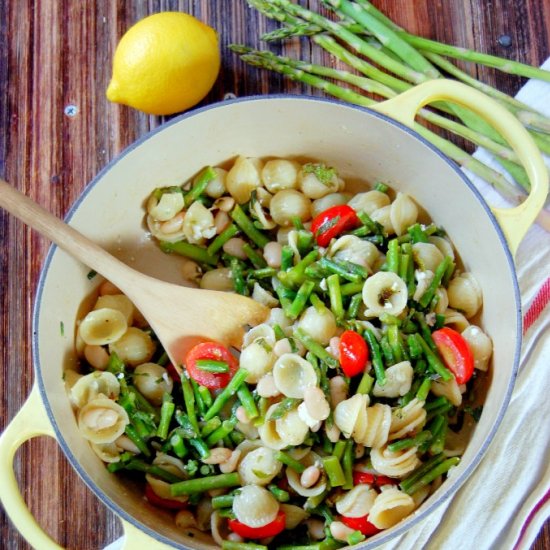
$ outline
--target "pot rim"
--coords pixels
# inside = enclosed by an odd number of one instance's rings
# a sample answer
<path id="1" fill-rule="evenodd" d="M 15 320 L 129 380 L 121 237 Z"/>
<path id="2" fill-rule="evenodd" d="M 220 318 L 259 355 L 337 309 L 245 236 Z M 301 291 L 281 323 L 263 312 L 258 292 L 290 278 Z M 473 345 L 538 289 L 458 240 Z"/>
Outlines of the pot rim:
<path id="1" fill-rule="evenodd" d="M 129 145 L 98 172 L 86 186 L 65 216 L 65 222 L 69 222 L 89 193 L 108 171 L 123 158 L 156 134 L 182 121 L 210 110 L 240 103 L 275 100 L 308 101 L 333 104 L 343 108 L 354 109 L 385 121 L 419 140 L 446 163 L 459 177 L 480 203 L 488 216 L 497 234 L 505 253 L 512 276 L 516 314 L 516 334 L 517 344 L 514 355 L 510 382 L 493 426 L 481 447 L 468 466 L 459 477 L 452 477 L 449 489 L 442 494 L 420 513 L 409 516 L 404 522 L 389 533 L 384 531 L 374 539 L 368 539 L 358 547 L 362 548 L 373 548 L 398 536 L 409 530 L 455 494 L 477 467 L 491 443 L 507 409 L 518 373 L 522 341 L 521 298 L 514 261 L 501 228 L 491 210 L 481 194 L 457 164 L 414 130 L 388 116 L 365 107 L 346 103 L 340 100 L 315 96 L 291 94 L 265 94 L 224 100 L 195 109 L 177 116 L 143 135 Z M 81 478 L 99 500 L 119 517 L 133 525 L 154 539 L 175 548 L 190 548 L 169 538 L 168 538 L 138 521 L 130 514 L 107 496 L 95 483 L 71 451 L 56 421 L 47 394 L 42 374 L 38 349 L 38 328 L 42 295 L 49 268 L 57 248 L 57 245 L 51 245 L 46 256 L 39 278 L 33 309 L 32 324 L 32 352 L 33 366 L 41 398 L 61 449 Z"/>

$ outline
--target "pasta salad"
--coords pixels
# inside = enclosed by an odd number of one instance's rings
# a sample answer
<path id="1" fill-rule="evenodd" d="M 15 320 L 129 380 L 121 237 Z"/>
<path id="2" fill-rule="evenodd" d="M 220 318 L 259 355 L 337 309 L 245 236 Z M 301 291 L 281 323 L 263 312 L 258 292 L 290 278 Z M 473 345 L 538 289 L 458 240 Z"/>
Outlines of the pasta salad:
<path id="1" fill-rule="evenodd" d="M 102 283 L 94 306 L 79 323 L 77 334 L 83 374 L 69 389 L 80 430 L 110 471 L 141 480 L 146 499 L 154 506 L 173 511 L 176 525 L 189 534 L 207 533 L 218 545 L 230 550 L 273 548 L 334 548 L 356 544 L 406 518 L 435 490 L 459 462 L 481 408 L 478 387 L 492 355 L 492 341 L 474 321 L 482 306 L 482 292 L 473 274 L 463 270 L 446 232 L 429 221 L 411 197 L 377 182 L 371 190 L 352 195 L 335 169 L 323 163 L 278 158 L 265 160 L 240 156 L 227 167 L 207 167 L 185 185 L 154 189 L 146 204 L 146 226 L 164 252 L 182 256 L 184 277 L 202 288 L 241 293 L 271 308 L 267 322 L 249 329 L 238 352 L 213 341 L 201 341 L 173 366 L 140 313 L 108 280 Z"/>

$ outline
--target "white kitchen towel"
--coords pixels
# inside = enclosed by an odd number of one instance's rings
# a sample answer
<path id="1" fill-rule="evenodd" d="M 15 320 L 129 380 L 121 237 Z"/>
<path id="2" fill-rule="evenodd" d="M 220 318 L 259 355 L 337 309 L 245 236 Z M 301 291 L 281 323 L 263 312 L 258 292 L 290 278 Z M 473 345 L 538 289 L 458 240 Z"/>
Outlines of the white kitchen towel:
<path id="1" fill-rule="evenodd" d="M 486 455 L 473 474 L 453 498 L 399 538 L 380 546 L 380 550 L 528 550 L 550 513 L 550 311 L 548 305 L 550 301 L 550 235 L 538 226 L 532 226 L 515 256 L 524 316 L 524 336 L 520 369 L 510 404 L 500 427 Z M 550 84 L 531 79 L 520 91 L 516 97 L 550 117 Z M 507 206 L 506 201 L 491 187 L 475 175 L 467 174 L 491 206 Z M 486 151 L 480 150 L 475 153 L 476 157 L 500 170 L 499 166 Z M 118 539 L 104 550 L 119 550 L 122 546 L 122 539 Z M 550 58 L 541 66 L 550 71 Z"/>
<path id="2" fill-rule="evenodd" d="M 550 367 L 550 308 L 546 307 L 550 300 L 550 234 L 536 225 L 529 230 L 516 255 L 516 265 L 524 316 L 524 338 L 519 372 L 510 404 L 500 427 L 482 462 L 454 498 L 400 538 L 381 546 L 379 550 L 456 550 L 527 550 L 550 515 Z M 540 81 L 530 80 L 515 97 L 550 117 L 550 84 Z M 468 172 L 468 176 L 491 206 L 510 206 L 493 188 L 475 175 Z M 479 149 L 474 155 L 496 169 L 503 170 L 489 153 Z M 550 58 L 541 66 L 550 71 Z"/>

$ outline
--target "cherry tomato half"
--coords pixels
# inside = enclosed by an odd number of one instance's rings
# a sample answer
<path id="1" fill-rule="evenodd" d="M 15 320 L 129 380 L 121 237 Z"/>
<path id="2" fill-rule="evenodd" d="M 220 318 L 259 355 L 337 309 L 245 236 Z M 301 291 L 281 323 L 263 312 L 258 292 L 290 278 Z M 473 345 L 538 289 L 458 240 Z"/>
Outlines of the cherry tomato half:
<path id="1" fill-rule="evenodd" d="M 464 384 L 472 377 L 474 370 L 474 361 L 472 353 L 465 339 L 456 331 L 448 327 L 444 327 L 431 333 L 433 340 L 447 368 L 453 373 L 458 384 Z"/>
<path id="2" fill-rule="evenodd" d="M 274 536 L 282 532 L 285 528 L 285 513 L 280 509 L 275 519 L 267 525 L 260 527 L 250 527 L 242 523 L 236 519 L 230 519 L 228 525 L 231 530 L 238 535 L 246 539 L 259 539 Z"/>
<path id="3" fill-rule="evenodd" d="M 343 516 L 340 518 L 343 523 L 350 528 L 361 532 L 363 535 L 368 536 L 374 535 L 381 531 L 381 530 L 376 527 L 368 521 L 368 515 L 358 518 L 354 518 Z"/>
<path id="4" fill-rule="evenodd" d="M 230 352 L 226 347 L 219 343 L 210 341 L 201 343 L 193 347 L 188 353 L 185 360 L 185 367 L 190 377 L 194 379 L 197 383 L 211 389 L 217 389 L 224 388 L 228 383 L 238 368 L 238 361 Z M 213 373 L 204 371 L 198 368 L 196 361 L 200 359 L 208 359 L 226 362 L 229 366 L 229 373 Z"/>
<path id="5" fill-rule="evenodd" d="M 390 484 L 394 485 L 398 483 L 398 480 L 382 475 L 378 475 L 367 472 L 353 471 L 353 485 L 366 484 L 375 485 L 379 487 Z"/>
<path id="6" fill-rule="evenodd" d="M 161 508 L 174 510 L 178 510 L 186 508 L 188 504 L 172 499 L 166 499 L 159 496 L 155 493 L 153 489 L 148 482 L 145 487 L 145 495 L 148 501 L 153 505 Z"/>
<path id="7" fill-rule="evenodd" d="M 356 212 L 349 205 L 336 205 L 325 210 L 317 215 L 313 220 L 311 226 L 311 230 L 319 246 L 326 247 L 330 243 L 331 239 L 346 231 L 354 228 L 362 223 L 357 216 Z"/>
<path id="8" fill-rule="evenodd" d="M 368 347 L 365 341 L 357 332 L 351 330 L 347 330 L 340 336 L 339 348 L 340 362 L 343 370 L 346 376 L 351 377 L 363 372 L 367 363 L 369 356 L 369 352 Z"/>

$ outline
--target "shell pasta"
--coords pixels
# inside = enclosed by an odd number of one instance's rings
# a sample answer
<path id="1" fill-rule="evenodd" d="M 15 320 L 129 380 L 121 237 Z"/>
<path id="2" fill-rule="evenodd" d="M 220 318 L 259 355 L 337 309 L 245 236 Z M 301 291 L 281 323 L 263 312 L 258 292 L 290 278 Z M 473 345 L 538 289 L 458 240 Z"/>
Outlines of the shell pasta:
<path id="1" fill-rule="evenodd" d="M 145 226 L 162 251 L 186 256 L 182 278 L 201 288 L 243 294 L 271 308 L 268 320 L 246 330 L 240 350 L 228 349 L 220 342 L 199 341 L 172 365 L 153 332 L 127 297 L 104 281 L 98 288 L 99 296 L 77 325 L 81 372 L 69 391 L 79 429 L 111 473 L 123 473 L 141 484 L 149 504 L 172 512 L 176 526 L 192 536 L 211 537 L 212 543 L 253 541 L 255 549 L 326 544 L 330 549 L 355 543 L 404 521 L 453 474 L 482 410 L 482 391 L 491 365 L 492 343 L 482 324 L 483 300 L 481 285 L 462 263 L 444 229 L 432 223 L 415 199 L 380 182 L 367 191 L 351 195 L 340 172 L 322 162 L 283 158 L 258 159 L 241 155 L 221 167 L 207 167 L 183 185 L 154 189 L 145 200 Z"/>

